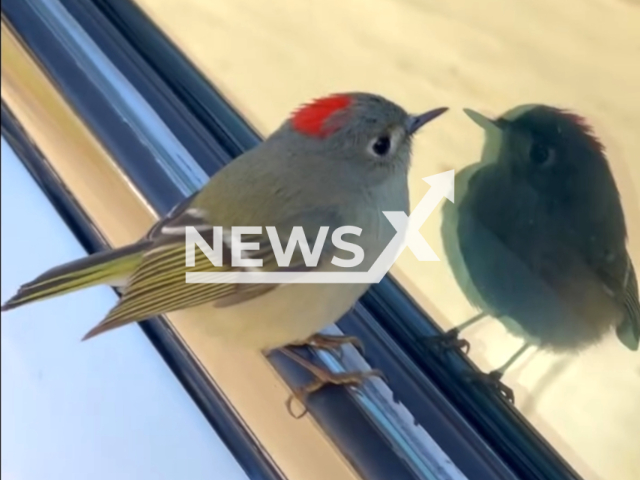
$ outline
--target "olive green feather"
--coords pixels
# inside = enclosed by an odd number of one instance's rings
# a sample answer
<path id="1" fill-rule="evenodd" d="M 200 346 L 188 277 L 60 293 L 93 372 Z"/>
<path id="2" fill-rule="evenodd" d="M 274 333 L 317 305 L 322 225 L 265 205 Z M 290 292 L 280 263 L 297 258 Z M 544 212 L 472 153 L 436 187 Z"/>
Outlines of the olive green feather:
<path id="1" fill-rule="evenodd" d="M 116 286 L 123 285 L 142 259 L 145 250 L 150 242 L 141 242 L 118 249 L 101 252 L 53 268 L 42 274 L 32 281 L 20 287 L 19 291 L 1 307 L 1 311 L 7 311 L 29 303 L 61 295 L 92 286 L 102 284 L 108 284 Z"/>

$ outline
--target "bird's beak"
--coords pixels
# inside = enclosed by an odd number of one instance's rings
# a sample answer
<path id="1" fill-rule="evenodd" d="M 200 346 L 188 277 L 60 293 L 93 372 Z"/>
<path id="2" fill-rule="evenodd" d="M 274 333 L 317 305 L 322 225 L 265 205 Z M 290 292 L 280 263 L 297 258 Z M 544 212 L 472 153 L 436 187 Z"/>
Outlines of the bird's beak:
<path id="1" fill-rule="evenodd" d="M 495 121 L 471 109 L 466 108 L 462 110 L 471 118 L 472 122 L 473 121 L 484 130 L 488 132 L 497 130 L 501 132 L 502 130 L 501 126 Z"/>
<path id="2" fill-rule="evenodd" d="M 419 115 L 414 116 L 410 116 L 407 121 L 406 128 L 409 135 L 413 134 L 417 131 L 423 126 L 441 115 L 447 111 L 449 107 L 441 107 L 424 113 Z"/>

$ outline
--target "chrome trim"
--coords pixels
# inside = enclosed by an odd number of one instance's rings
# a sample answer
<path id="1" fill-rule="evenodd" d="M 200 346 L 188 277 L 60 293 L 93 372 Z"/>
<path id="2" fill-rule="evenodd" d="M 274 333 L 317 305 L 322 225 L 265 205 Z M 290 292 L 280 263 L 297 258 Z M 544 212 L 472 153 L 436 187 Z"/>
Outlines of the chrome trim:
<path id="1" fill-rule="evenodd" d="M 90 37 L 59 2 L 55 1 L 46 2 L 29 2 L 74 57 L 94 83 L 107 95 L 112 105 L 136 133 L 139 138 L 147 139 L 149 148 L 166 173 L 186 196 L 202 186 L 209 177 L 141 95 L 104 54 Z"/>

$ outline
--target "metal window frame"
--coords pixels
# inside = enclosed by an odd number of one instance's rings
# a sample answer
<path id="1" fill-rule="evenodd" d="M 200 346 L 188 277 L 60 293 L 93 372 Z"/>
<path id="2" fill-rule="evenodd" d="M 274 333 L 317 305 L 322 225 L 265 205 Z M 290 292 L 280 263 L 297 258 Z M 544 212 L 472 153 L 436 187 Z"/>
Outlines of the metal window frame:
<path id="1" fill-rule="evenodd" d="M 387 278 L 364 297 L 353 313 L 338 322 L 343 332 L 361 337 L 367 346 L 369 363 L 386 371 L 395 394 L 469 479 L 516 478 L 581 478 L 526 423 L 515 410 L 484 391 L 472 389 L 458 378 L 461 370 L 472 368 L 466 359 L 454 354 L 444 360 L 422 350 L 417 339 L 441 331 L 407 296 L 393 279 Z M 65 7 L 84 28 L 92 27 L 92 38 L 138 89 L 171 130 L 190 151 L 208 175 L 237 155 L 261 140 L 243 119 L 162 34 L 137 7 L 128 1 L 88 1 L 62 0 Z M 119 166 L 159 212 L 166 212 L 185 192 L 177 181 L 160 168 L 150 149 L 145 149 L 127 129 L 105 132 L 105 118 L 96 118 L 110 107 L 99 103 L 100 94 L 89 100 L 85 87 L 76 90 L 78 67 L 69 54 L 47 31 L 47 26 L 26 1 L 7 1 L 3 2 L 3 13 L 70 103 L 120 162 Z M 416 478 L 395 458 L 390 444 L 367 421 L 354 397 L 340 388 L 331 388 L 314 398 L 309 410 L 364 478 Z M 228 411 L 226 426 L 221 426 L 220 414 L 210 396 L 215 390 L 188 346 L 176 339 L 165 319 L 142 323 L 143 327 L 194 397 L 216 429 L 226 431 L 235 455 L 244 455 L 242 465 L 259 478 L 274 478 L 281 474 L 266 455 L 254 466 L 249 452 L 255 447 Z M 90 250 L 104 247 L 104 242 L 95 236 L 96 228 L 80 216 L 76 221 L 84 238 L 94 238 L 87 245 Z M 296 385 L 304 377 L 283 358 L 275 356 L 272 361 L 288 381 Z M 43 172 L 47 168 L 30 166 L 32 171 L 45 185 L 52 185 Z M 19 124 L 3 106 L 3 124 Z M 138 166 L 121 160 L 132 153 Z M 47 174 L 56 176 L 55 169 Z"/>

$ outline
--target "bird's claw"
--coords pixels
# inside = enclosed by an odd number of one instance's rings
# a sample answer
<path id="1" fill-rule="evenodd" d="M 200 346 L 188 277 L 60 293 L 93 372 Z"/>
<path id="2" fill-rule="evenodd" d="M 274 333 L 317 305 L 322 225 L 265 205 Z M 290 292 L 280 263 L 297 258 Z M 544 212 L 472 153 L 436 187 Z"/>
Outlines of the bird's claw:
<path id="1" fill-rule="evenodd" d="M 509 402 L 513 404 L 515 403 L 515 398 L 513 390 L 501 381 L 503 374 L 498 370 L 487 373 L 479 372 L 473 372 L 466 375 L 468 380 L 477 383 L 481 383 L 485 385 L 495 392 L 499 394 Z"/>
<path id="2" fill-rule="evenodd" d="M 470 350 L 470 343 L 466 340 L 458 337 L 459 331 L 454 328 L 441 335 L 422 338 L 423 343 L 429 348 L 432 348 L 438 351 L 441 351 L 454 349 L 458 349 L 462 351 L 466 354 L 468 354 Z"/>
<path id="3" fill-rule="evenodd" d="M 364 355 L 364 347 L 361 341 L 357 337 L 353 336 L 318 334 L 316 334 L 303 341 L 291 344 L 291 346 L 307 346 L 318 349 L 337 353 L 339 359 L 343 354 L 343 350 L 340 348 L 344 345 L 349 344 L 356 348 L 361 355 Z"/>
<path id="4" fill-rule="evenodd" d="M 315 380 L 301 387 L 294 389 L 292 393 L 285 403 L 288 411 L 293 417 L 298 419 L 303 417 L 307 413 L 306 402 L 307 397 L 311 394 L 330 384 L 335 385 L 358 387 L 367 379 L 371 377 L 379 377 L 386 382 L 386 378 L 382 372 L 376 369 L 358 372 L 335 373 L 319 369 L 312 373 L 316 376 Z M 298 400 L 304 407 L 303 413 L 296 415 L 293 411 L 292 406 L 294 400 Z"/>

